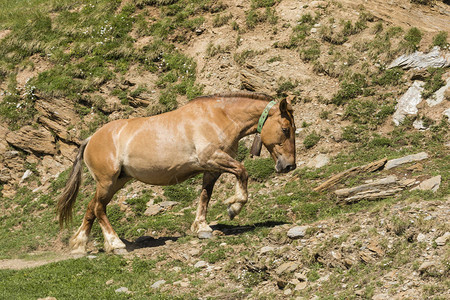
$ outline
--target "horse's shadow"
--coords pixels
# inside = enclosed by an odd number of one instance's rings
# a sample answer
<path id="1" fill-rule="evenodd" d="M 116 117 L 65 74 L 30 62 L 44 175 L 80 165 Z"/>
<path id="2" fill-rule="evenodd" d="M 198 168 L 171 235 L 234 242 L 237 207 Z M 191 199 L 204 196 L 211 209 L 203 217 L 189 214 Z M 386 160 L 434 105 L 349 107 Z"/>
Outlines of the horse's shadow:
<path id="1" fill-rule="evenodd" d="M 273 227 L 281 225 L 286 224 L 285 222 L 273 221 L 268 221 L 264 222 L 260 222 L 249 225 L 232 225 L 222 224 L 212 225 L 211 227 L 216 234 L 224 236 L 238 235 L 246 232 L 250 232 L 255 230 L 259 228 L 268 227 Z M 142 236 L 134 241 L 129 241 L 125 239 L 120 239 L 125 243 L 127 252 L 131 252 L 137 249 L 159 247 L 165 245 L 167 241 L 176 241 L 181 237 L 165 237 L 155 238 L 148 236 Z"/>

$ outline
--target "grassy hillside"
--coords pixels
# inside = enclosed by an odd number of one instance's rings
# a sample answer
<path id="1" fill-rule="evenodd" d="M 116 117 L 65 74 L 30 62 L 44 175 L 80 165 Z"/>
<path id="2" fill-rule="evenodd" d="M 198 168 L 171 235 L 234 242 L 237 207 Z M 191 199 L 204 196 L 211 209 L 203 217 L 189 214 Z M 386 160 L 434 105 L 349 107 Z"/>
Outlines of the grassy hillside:
<path id="1" fill-rule="evenodd" d="M 446 299 L 449 295 L 449 242 L 436 243 L 448 231 L 450 178 L 449 120 L 441 113 L 449 107 L 449 98 L 434 108 L 421 103 L 418 115 L 407 117 L 400 126 L 392 126 L 392 116 L 398 99 L 417 78 L 424 81 L 424 99 L 446 84 L 450 69 L 406 70 L 386 67 L 397 56 L 438 46 L 448 55 L 448 28 L 441 25 L 449 18 L 448 7 L 440 1 L 405 1 L 389 5 L 379 1 L 372 8 L 361 1 L 326 1 L 254 0 L 250 1 L 176 0 L 83 1 L 45 0 L 12 1 L 0 0 L 0 278 L 0 298 L 33 299 L 50 296 L 59 299 L 109 298 L 146 299 L 184 298 L 257 299 L 291 298 L 344 299 L 386 299 L 394 296 L 415 299 Z M 249 202 L 235 221 L 228 220 L 224 200 L 234 192 L 234 178 L 225 174 L 218 180 L 207 218 L 215 230 L 212 240 L 198 240 L 189 229 L 194 217 L 202 177 L 196 177 L 176 186 L 153 187 L 134 182 L 124 187 L 107 208 L 110 221 L 131 252 L 123 257 L 105 254 L 102 249 L 103 239 L 99 226 L 95 223 L 88 247 L 90 257 L 74 258 L 68 252 L 68 240 L 81 221 L 85 208 L 95 189 L 93 180 L 85 169 L 82 188 L 76 202 L 73 226 L 59 231 L 55 202 L 65 183 L 76 146 L 104 123 L 120 118 L 154 115 L 175 109 L 199 95 L 250 89 L 279 98 L 290 97 L 294 100 L 298 169 L 288 174 L 275 174 L 272 161 L 265 152 L 262 159 L 249 158 L 247 138 L 240 143 L 238 158 L 250 172 Z M 382 199 L 341 204 L 333 190 L 357 186 L 389 175 L 421 181 L 440 174 L 442 183 L 436 192 L 407 189 Z M 426 160 L 392 169 L 357 175 L 343 180 L 330 190 L 315 193 L 314 188 L 337 173 L 384 158 L 391 159 L 420 152 L 429 153 Z M 49 132 L 57 154 L 40 153 L 13 145 L 10 139 L 26 125 Z M 147 202 L 158 204 L 165 200 L 177 201 L 178 205 L 153 216 L 146 216 Z M 307 225 L 306 236 L 294 240 L 287 237 L 287 230 L 296 225 Z M 311 163 L 321 154 L 331 161 L 318 169 Z M 401 19 L 406 6 L 411 16 L 425 15 L 428 25 L 419 18 Z M 415 130 L 413 122 L 421 120 L 426 130 Z M 49 263 L 39 267 L 23 270 L 27 265 Z M 151 286 L 159 280 L 166 280 L 159 287 Z M 21 179 L 28 169 L 30 176 Z"/>

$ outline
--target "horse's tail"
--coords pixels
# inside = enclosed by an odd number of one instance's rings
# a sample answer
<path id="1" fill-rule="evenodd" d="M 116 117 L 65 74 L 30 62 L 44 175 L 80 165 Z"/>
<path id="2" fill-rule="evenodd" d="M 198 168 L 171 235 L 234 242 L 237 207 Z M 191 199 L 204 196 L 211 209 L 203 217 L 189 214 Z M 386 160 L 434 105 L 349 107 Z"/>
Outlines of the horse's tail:
<path id="1" fill-rule="evenodd" d="M 59 223 L 61 228 L 66 224 L 70 222 L 72 218 L 72 211 L 73 205 L 75 201 L 81 184 L 82 166 L 83 155 L 87 144 L 90 138 L 88 138 L 82 142 L 77 155 L 74 162 L 69 176 L 63 191 L 60 196 L 58 200 L 57 208 L 59 219 Z"/>

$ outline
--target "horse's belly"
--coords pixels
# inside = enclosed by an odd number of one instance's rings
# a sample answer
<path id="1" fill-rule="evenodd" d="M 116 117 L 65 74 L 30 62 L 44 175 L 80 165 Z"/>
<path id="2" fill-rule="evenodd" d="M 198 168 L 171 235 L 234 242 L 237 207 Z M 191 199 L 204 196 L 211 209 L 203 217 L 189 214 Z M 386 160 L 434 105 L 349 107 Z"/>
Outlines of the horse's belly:
<path id="1" fill-rule="evenodd" d="M 127 175 L 132 177 L 142 182 L 154 185 L 170 185 L 179 183 L 185 181 L 185 180 L 202 172 L 200 168 L 192 164 L 175 165 L 167 166 L 163 166 L 155 164 L 153 165 L 138 164 L 128 165 L 129 166 L 124 165 L 124 169 Z"/>

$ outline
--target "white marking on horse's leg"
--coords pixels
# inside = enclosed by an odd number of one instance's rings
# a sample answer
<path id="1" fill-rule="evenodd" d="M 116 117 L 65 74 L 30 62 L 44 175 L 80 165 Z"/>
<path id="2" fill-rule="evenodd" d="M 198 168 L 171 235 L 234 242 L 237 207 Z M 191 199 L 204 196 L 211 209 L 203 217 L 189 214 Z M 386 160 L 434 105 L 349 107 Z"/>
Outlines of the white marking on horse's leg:
<path id="1" fill-rule="evenodd" d="M 120 239 L 115 232 L 111 233 L 107 232 L 103 229 L 104 239 L 105 239 L 104 243 L 105 251 L 109 253 L 112 253 L 121 254 L 121 250 L 125 250 L 126 246 Z"/>
<path id="2" fill-rule="evenodd" d="M 231 221 L 235 216 L 239 214 L 242 209 L 242 208 L 248 200 L 248 194 L 241 181 L 237 180 L 236 185 L 236 190 L 235 195 L 232 196 L 225 201 L 225 204 L 229 205 L 227 210 Z"/>
<path id="3" fill-rule="evenodd" d="M 71 253 L 76 254 L 85 254 L 86 252 L 86 247 L 88 240 L 88 236 L 85 230 L 83 230 L 84 224 L 82 224 L 78 230 L 72 237 L 69 242 L 69 246 L 71 250 Z"/>

